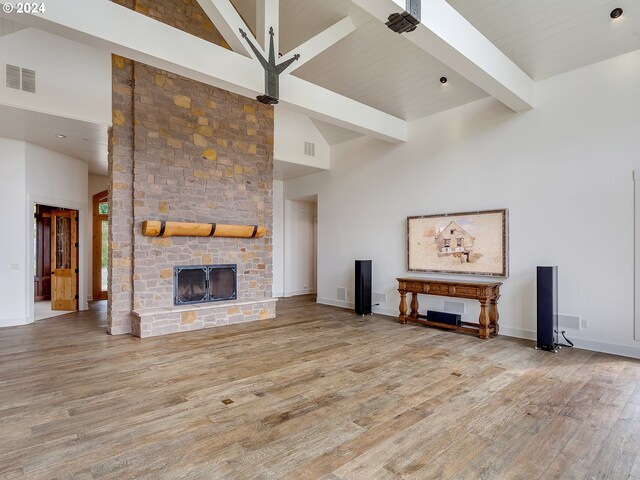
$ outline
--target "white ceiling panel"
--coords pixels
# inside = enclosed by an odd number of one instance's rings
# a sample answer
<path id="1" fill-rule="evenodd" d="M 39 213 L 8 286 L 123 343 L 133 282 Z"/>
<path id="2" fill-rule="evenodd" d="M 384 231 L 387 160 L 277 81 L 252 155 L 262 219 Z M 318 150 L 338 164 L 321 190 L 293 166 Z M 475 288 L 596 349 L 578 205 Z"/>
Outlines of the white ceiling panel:
<path id="1" fill-rule="evenodd" d="M 107 175 L 108 138 L 106 126 L 12 107 L 0 104 L 0 137 L 24 141 L 87 162 L 90 174 L 101 175 Z M 65 138 L 57 138 L 57 134 L 65 135 Z"/>
<path id="2" fill-rule="evenodd" d="M 626 53 L 640 48 L 640 1 L 633 0 L 446 0 L 484 35 L 535 80 L 546 78 Z M 624 15 L 615 21 L 608 14 L 616 7 L 624 8 Z"/>
<path id="3" fill-rule="evenodd" d="M 307 2 L 299 0 L 282 0 L 281 13 L 281 40 L 284 51 L 295 50 L 295 45 L 303 42 L 347 15 L 351 17 L 358 29 L 297 70 L 294 75 L 400 118 L 412 120 L 485 97 L 486 93 L 455 73 L 402 36 L 392 32 L 383 24 L 347 0 L 332 0 L 328 2 Z M 450 81 L 444 87 L 438 79 L 445 75 Z"/>

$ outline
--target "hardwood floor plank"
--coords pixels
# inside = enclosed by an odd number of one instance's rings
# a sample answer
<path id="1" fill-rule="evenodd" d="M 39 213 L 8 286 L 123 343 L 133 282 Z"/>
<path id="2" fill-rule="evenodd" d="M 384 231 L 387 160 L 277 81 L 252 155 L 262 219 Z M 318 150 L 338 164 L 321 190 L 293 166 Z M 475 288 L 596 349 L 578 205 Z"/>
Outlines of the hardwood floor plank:
<path id="1" fill-rule="evenodd" d="M 392 318 L 375 315 L 360 317 L 347 310 L 315 304 L 309 296 L 280 300 L 276 319 L 141 340 L 128 336 L 111 337 L 105 333 L 105 302 L 94 303 L 91 310 L 40 321 L 32 325 L 0 329 L 0 479 L 253 479 L 400 480 L 435 478 L 476 479 L 523 478 L 528 479 L 640 478 L 640 361 L 575 349 L 564 349 L 556 355 L 534 350 L 530 341 L 503 337 L 486 340 L 419 325 L 400 325 Z"/>

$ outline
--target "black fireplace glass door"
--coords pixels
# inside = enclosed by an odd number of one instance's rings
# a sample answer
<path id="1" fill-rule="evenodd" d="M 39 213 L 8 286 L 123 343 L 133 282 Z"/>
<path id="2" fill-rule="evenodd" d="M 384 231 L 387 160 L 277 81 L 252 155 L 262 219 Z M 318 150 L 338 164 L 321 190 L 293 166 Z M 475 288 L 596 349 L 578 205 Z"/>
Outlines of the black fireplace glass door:
<path id="1" fill-rule="evenodd" d="M 175 304 L 195 303 L 205 301 L 207 297 L 206 272 L 206 268 L 188 268 L 184 269 L 178 269 L 176 273 L 175 298 Z"/>
<path id="2" fill-rule="evenodd" d="M 236 265 L 220 265 L 218 266 L 210 267 L 209 274 L 209 293 L 211 300 L 227 300 L 236 299 Z"/>

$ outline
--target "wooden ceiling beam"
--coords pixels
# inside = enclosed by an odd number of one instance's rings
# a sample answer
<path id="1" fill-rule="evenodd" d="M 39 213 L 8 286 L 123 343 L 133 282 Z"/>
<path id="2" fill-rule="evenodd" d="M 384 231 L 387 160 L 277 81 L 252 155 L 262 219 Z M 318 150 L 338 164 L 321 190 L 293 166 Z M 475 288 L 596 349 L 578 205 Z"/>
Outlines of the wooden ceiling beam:
<path id="1" fill-rule="evenodd" d="M 253 53 L 244 40 L 240 33 L 241 27 L 253 41 L 251 31 L 246 25 L 244 21 L 234 7 L 230 0 L 197 0 L 199 4 L 233 51 L 247 57 L 255 57 Z"/>
<path id="2" fill-rule="evenodd" d="M 279 0 L 256 0 L 256 35 L 257 39 L 264 51 L 268 53 L 270 40 L 269 31 L 271 27 L 274 29 L 274 44 L 277 58 L 279 51 L 279 36 L 280 32 L 279 19 Z"/>
<path id="3" fill-rule="evenodd" d="M 33 27 L 143 63 L 251 98 L 264 93 L 264 71 L 260 64 L 252 59 L 189 34 L 107 0 L 83 0 L 83 8 L 78 8 L 77 0 L 56 0 L 55 8 L 48 8 L 45 14 L 7 14 L 0 11 L 0 16 L 27 26 Z M 285 74 L 281 80 L 281 100 L 292 108 L 311 117 L 316 118 L 394 143 L 406 141 L 408 136 L 407 122 L 403 120 L 293 76 Z"/>
<path id="4" fill-rule="evenodd" d="M 517 112 L 528 110 L 533 107 L 533 80 L 451 6 L 444 0 L 421 0 L 421 21 L 414 32 L 402 33 L 403 37 L 443 63 L 489 94 Z M 403 13 L 405 2 L 400 0 L 351 0 L 357 5 L 385 24 L 392 13 Z"/>

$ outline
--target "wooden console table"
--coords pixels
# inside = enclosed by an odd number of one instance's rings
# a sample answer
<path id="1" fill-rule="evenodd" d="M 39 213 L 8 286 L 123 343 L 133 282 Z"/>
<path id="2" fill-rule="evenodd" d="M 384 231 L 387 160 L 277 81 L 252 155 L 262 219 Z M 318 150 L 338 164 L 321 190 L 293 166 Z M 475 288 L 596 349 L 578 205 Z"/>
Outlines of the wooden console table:
<path id="1" fill-rule="evenodd" d="M 499 330 L 498 322 L 499 318 L 497 304 L 500 296 L 499 289 L 502 283 L 479 283 L 437 280 L 418 278 L 398 278 L 400 298 L 399 312 L 399 322 L 404 324 L 408 319 L 427 325 L 473 333 L 484 339 L 498 334 Z M 418 294 L 422 294 L 473 299 L 479 300 L 481 307 L 479 319 L 479 323 L 464 322 L 459 326 L 440 323 L 428 320 L 425 315 L 419 315 Z M 407 292 L 412 294 L 411 305 L 411 312 L 407 316 L 407 307 L 406 296 Z"/>

